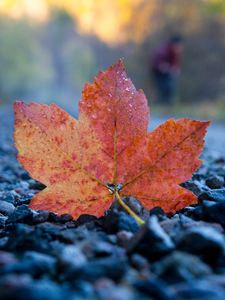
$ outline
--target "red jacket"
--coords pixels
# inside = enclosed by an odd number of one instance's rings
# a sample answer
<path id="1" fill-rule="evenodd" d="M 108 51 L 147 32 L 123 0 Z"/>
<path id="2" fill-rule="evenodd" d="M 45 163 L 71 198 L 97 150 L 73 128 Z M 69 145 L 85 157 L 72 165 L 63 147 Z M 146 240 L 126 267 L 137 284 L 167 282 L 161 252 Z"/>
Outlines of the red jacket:
<path id="1" fill-rule="evenodd" d="M 176 52 L 173 48 L 169 42 L 166 43 L 161 45 L 154 51 L 151 64 L 152 64 L 152 69 L 155 71 L 162 71 L 160 70 L 160 66 L 162 63 L 166 63 L 170 66 L 169 67 L 179 70 L 181 65 L 181 54 Z"/>

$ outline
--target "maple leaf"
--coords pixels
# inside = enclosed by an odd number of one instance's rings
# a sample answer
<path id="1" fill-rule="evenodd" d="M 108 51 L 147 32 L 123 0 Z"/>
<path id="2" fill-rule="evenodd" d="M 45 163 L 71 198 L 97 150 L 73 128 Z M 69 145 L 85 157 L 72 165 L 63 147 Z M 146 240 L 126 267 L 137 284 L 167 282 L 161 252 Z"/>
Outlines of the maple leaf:
<path id="1" fill-rule="evenodd" d="M 30 103 L 16 102 L 14 106 L 15 114 L 15 143 L 19 153 L 17 158 L 31 176 L 47 186 L 44 190 L 33 197 L 29 207 L 36 209 L 46 209 L 61 214 L 69 212 L 75 218 L 85 213 L 100 217 L 111 205 L 116 195 L 122 205 L 124 205 L 120 197 L 133 195 L 148 209 L 159 205 L 167 212 L 173 212 L 185 206 L 196 202 L 196 196 L 191 192 L 183 188 L 179 184 L 189 179 L 201 163 L 199 156 L 203 148 L 204 138 L 209 122 L 204 122 L 186 119 L 176 121 L 171 119 L 166 122 L 150 133 L 147 130 L 149 118 L 149 111 L 147 101 L 143 91 L 137 91 L 125 72 L 123 63 L 120 59 L 116 64 L 111 66 L 104 72 L 99 72 L 93 83 L 85 85 L 79 104 L 79 117 L 77 121 L 55 104 L 49 105 Z"/>

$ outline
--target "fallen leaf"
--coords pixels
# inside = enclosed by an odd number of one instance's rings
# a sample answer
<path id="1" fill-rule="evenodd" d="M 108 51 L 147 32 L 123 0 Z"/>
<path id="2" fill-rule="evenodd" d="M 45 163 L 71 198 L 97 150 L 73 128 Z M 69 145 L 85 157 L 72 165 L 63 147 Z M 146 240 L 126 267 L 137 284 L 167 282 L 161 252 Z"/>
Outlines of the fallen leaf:
<path id="1" fill-rule="evenodd" d="M 146 208 L 150 209 L 156 206 L 160 206 L 167 212 L 173 212 L 185 206 L 196 202 L 196 195 L 178 185 L 191 177 L 193 172 L 197 170 L 201 163 L 199 156 L 203 148 L 204 138 L 209 122 L 205 122 L 186 119 L 176 121 L 171 119 L 166 122 L 150 133 L 147 130 L 149 118 L 149 111 L 146 98 L 142 90 L 137 91 L 131 81 L 126 75 L 122 61 L 120 59 L 116 64 L 110 67 L 104 72 L 99 72 L 93 83 L 85 85 L 79 104 L 79 117 L 77 121 L 55 104 L 49 106 L 43 104 L 16 102 L 14 106 L 15 114 L 15 143 L 18 150 L 18 159 L 31 176 L 48 187 L 33 197 L 29 207 L 36 209 L 47 209 L 60 214 L 69 213 L 75 218 L 83 214 L 90 214 L 100 217 L 111 205 L 117 192 L 122 196 L 133 196 L 139 199 Z"/>

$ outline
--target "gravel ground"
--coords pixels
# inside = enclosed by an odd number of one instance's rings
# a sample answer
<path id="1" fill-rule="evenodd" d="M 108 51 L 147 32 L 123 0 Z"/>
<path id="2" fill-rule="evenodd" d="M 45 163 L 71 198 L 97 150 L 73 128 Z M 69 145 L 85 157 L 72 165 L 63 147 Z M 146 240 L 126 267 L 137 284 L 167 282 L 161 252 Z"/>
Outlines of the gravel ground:
<path id="1" fill-rule="evenodd" d="M 68 214 L 59 216 L 47 211 L 33 211 L 27 207 L 32 196 L 43 188 L 41 184 L 31 179 L 25 170 L 16 162 L 12 139 L 12 115 L 8 109 L 3 109 L 0 113 L 0 235 L 0 299 L 57 300 L 95 299 L 120 300 L 152 299 L 161 300 L 225 300 L 225 294 L 225 159 L 222 152 L 225 144 L 224 126 L 214 124 L 209 131 L 206 144 L 206 150 L 203 156 L 204 163 L 192 179 L 182 185 L 193 191 L 198 197 L 199 201 L 197 205 L 187 207 L 172 216 L 167 216 L 160 207 L 147 212 L 133 197 L 125 200 L 142 218 L 146 219 L 146 225 L 139 228 L 136 221 L 115 205 L 105 216 L 99 219 L 88 215 L 83 215 L 76 221 Z M 160 121 L 152 119 L 153 126 Z"/>

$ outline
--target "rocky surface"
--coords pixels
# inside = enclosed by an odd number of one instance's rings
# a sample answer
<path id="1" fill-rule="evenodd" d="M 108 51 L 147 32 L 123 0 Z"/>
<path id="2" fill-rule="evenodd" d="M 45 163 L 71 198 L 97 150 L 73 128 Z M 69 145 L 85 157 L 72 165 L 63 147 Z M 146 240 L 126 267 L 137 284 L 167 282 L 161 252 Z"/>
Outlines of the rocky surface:
<path id="1" fill-rule="evenodd" d="M 147 221 L 141 229 L 134 220 L 116 205 L 103 217 L 99 219 L 89 215 L 83 215 L 77 220 L 73 220 L 69 214 L 58 216 L 51 212 L 31 210 L 28 205 L 33 195 L 45 187 L 31 178 L 17 162 L 15 158 L 16 153 L 11 138 L 11 130 L 5 117 L 5 123 L 1 125 L 0 164 L 0 299 L 63 300 L 89 299 L 126 300 L 146 299 L 167 300 L 225 300 L 225 237 L 224 233 L 225 223 L 225 160 L 222 155 L 211 152 L 209 148 L 203 155 L 204 163 L 192 179 L 182 185 L 191 190 L 197 195 L 199 200 L 197 205 L 192 205 L 183 209 L 172 216 L 167 216 L 160 207 L 147 212 L 133 197 L 124 200 Z"/>

